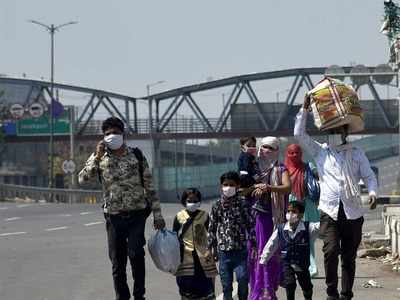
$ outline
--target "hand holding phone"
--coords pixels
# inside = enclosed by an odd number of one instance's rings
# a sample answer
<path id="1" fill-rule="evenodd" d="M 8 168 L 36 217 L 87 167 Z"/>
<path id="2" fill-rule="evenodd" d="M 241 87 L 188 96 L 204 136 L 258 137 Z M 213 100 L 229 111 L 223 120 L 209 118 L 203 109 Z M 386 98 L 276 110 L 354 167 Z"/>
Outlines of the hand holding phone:
<path id="1" fill-rule="evenodd" d="M 97 144 L 96 151 L 96 159 L 101 159 L 105 153 L 105 147 L 106 147 L 104 142 L 103 140 L 101 141 Z"/>

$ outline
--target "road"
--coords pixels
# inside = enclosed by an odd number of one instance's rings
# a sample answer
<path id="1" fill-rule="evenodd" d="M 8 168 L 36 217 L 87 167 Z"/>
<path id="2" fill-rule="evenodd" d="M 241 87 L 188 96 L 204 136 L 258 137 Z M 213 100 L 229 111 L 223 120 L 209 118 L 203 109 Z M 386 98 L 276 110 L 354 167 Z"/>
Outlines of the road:
<path id="1" fill-rule="evenodd" d="M 111 272 L 111 267 L 107 254 L 105 229 L 100 205 L 31 204 L 0 203 L 0 299 L 9 300 L 54 300 L 80 300 L 95 299 L 100 300 L 113 299 L 113 292 Z M 356 299 L 376 299 L 380 296 L 384 296 L 388 299 L 395 299 L 396 287 L 400 287 L 399 280 L 393 274 L 382 270 L 381 266 L 375 262 L 363 261 L 358 263 L 357 279 L 355 285 Z M 146 259 L 147 269 L 147 299 L 179 300 L 174 276 L 157 271 L 148 255 Z M 171 226 L 173 217 L 180 208 L 178 204 L 164 204 L 163 210 L 168 226 Z M 379 225 L 380 212 L 376 212 L 367 215 L 365 230 L 376 230 Z M 379 282 L 384 281 L 385 289 L 366 290 L 361 287 L 362 283 L 369 278 L 374 278 Z M 324 299 L 324 278 L 314 279 L 315 291 L 315 299 Z M 320 253 L 321 243 L 318 241 L 318 254 L 321 273 L 323 273 Z M 151 227 L 149 223 L 146 232 L 147 237 L 151 234 Z M 217 279 L 217 290 L 220 294 L 219 278 Z M 204 204 L 204 208 L 208 210 L 211 204 Z M 284 294 L 281 289 L 279 294 L 282 299 Z"/>

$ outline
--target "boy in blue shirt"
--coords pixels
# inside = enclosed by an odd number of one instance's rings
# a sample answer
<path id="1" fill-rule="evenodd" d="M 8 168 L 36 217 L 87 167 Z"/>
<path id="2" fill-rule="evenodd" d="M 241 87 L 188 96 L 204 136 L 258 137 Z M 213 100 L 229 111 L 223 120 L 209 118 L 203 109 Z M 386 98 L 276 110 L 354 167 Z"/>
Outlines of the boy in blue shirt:
<path id="1" fill-rule="evenodd" d="M 298 201 L 289 203 L 286 216 L 287 222 L 283 224 L 279 224 L 266 245 L 261 256 L 260 263 L 265 265 L 276 251 L 280 248 L 283 273 L 283 287 L 285 287 L 288 300 L 295 300 L 296 277 L 302 289 L 305 300 L 312 300 L 313 288 L 309 271 L 310 259 L 310 241 L 316 238 L 319 232 L 319 222 L 311 223 L 302 221 L 305 209 L 304 204 Z"/>

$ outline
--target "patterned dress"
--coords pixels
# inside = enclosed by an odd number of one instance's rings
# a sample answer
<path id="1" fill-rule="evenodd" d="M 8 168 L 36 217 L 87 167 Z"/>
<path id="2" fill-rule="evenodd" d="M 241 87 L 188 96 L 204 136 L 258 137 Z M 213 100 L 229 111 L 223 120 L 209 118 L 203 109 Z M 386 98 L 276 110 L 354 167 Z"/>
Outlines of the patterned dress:
<path id="1" fill-rule="evenodd" d="M 251 294 L 249 298 L 251 300 L 260 300 L 264 299 L 271 300 L 277 300 L 276 293 L 281 280 L 281 268 L 278 255 L 273 256 L 266 265 L 260 264 L 259 261 L 265 246 L 272 234 L 277 224 L 274 224 L 274 220 L 282 220 L 282 215 L 285 216 L 287 205 L 287 195 L 276 195 L 274 200 L 272 195 L 268 195 L 266 201 L 267 209 L 266 211 L 254 210 L 253 215 L 255 219 L 255 229 L 257 245 L 257 254 L 253 256 L 249 256 L 248 263 L 248 267 L 250 278 L 250 286 Z M 281 185 L 282 174 L 286 171 L 286 167 L 282 164 L 278 164 L 272 169 L 276 176 L 265 176 L 266 183 L 273 185 Z M 281 216 L 274 216 L 274 210 L 271 203 L 274 201 L 282 201 L 282 211 L 278 214 Z"/>

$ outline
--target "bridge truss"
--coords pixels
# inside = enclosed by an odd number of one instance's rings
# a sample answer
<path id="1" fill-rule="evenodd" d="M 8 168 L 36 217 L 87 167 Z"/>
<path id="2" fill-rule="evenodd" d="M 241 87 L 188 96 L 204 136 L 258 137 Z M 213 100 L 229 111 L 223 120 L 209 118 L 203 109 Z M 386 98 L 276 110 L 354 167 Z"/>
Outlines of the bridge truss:
<path id="1" fill-rule="evenodd" d="M 82 93 L 86 95 L 86 102 L 83 109 L 76 118 L 76 132 L 78 138 L 96 138 L 101 134 L 100 127 L 101 120 L 96 120 L 96 114 L 101 107 L 110 115 L 116 116 L 122 119 L 128 130 L 128 135 L 134 138 L 159 140 L 166 139 L 229 138 L 238 137 L 250 133 L 254 135 L 278 135 L 282 136 L 291 135 L 291 131 L 282 126 L 288 122 L 288 111 L 293 108 L 302 88 L 311 89 L 318 80 L 329 71 L 324 67 L 315 67 L 313 68 L 301 68 L 258 73 L 237 76 L 183 87 L 155 94 L 145 97 L 137 98 L 100 90 L 61 84 L 53 84 L 55 89 Z M 377 108 L 384 127 L 376 130 L 371 130 L 367 133 L 397 133 L 399 125 L 398 119 L 393 117 L 377 87 L 378 83 L 375 79 L 379 76 L 374 67 L 368 67 L 366 72 L 357 74 L 352 67 L 343 67 L 341 76 L 357 77 L 364 78 L 360 82 L 368 88 Z M 284 105 L 272 120 L 265 111 L 265 103 L 257 93 L 254 85 L 259 82 L 283 78 L 290 80 Z M 244 95 L 250 104 L 252 104 L 257 120 L 261 126 L 244 130 L 236 130 L 229 121 L 232 117 L 233 108 Z M 217 118 L 208 117 L 202 105 L 202 101 L 198 95 L 205 91 L 215 90 L 220 88 L 230 89 L 228 98 Z M 44 98 L 51 99 L 50 82 L 11 78 L 0 78 L 0 84 L 26 85 L 30 86 L 32 91 L 37 90 Z M 139 118 L 137 106 L 139 101 L 145 101 L 148 108 L 148 118 Z M 193 115 L 182 119 L 176 118 L 178 111 L 185 103 Z M 390 75 L 398 81 L 397 74 L 394 73 Z M 361 85 L 355 84 L 357 90 Z M 387 77 L 387 73 L 381 75 Z"/>

